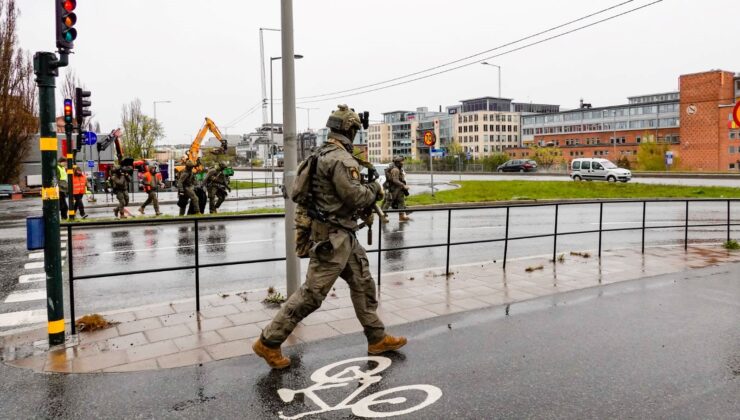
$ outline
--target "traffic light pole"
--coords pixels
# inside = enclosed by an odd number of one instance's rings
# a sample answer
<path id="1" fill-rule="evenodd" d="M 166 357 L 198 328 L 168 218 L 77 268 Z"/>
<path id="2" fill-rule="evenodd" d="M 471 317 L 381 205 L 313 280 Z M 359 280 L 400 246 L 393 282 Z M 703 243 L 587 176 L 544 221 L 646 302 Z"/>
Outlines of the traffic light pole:
<path id="1" fill-rule="evenodd" d="M 72 132 L 73 128 L 72 124 L 65 124 L 66 145 L 67 171 L 68 193 L 68 219 L 74 219 L 75 217 L 74 197 L 73 190 L 73 180 L 76 156 L 74 149 L 72 146 Z"/>
<path id="2" fill-rule="evenodd" d="M 55 174 L 57 165 L 58 142 L 56 135 L 55 104 L 55 79 L 58 74 L 57 68 L 68 65 L 68 54 L 62 53 L 59 61 L 54 53 L 46 52 L 37 52 L 34 56 L 34 71 L 39 92 L 40 148 L 42 159 L 42 196 L 44 223 L 44 264 L 46 276 L 48 333 L 49 345 L 65 344 L 65 329 L 63 297 L 62 265 L 59 226 L 59 192 Z"/>

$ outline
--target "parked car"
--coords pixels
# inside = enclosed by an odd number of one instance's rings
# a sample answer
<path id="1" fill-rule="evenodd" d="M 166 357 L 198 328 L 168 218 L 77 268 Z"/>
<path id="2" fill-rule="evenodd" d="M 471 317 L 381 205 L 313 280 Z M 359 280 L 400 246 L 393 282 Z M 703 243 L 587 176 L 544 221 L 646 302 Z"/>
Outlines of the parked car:
<path id="1" fill-rule="evenodd" d="M 497 167 L 497 172 L 533 172 L 537 170 L 537 163 L 533 160 L 510 160 L 505 163 Z"/>
<path id="2" fill-rule="evenodd" d="M 12 185 L 6 184 L 0 184 L 0 197 L 3 197 L 10 198 L 14 192 L 14 189 Z"/>
<path id="3" fill-rule="evenodd" d="M 586 181 L 597 180 L 612 182 L 620 181 L 627 182 L 631 179 L 631 171 L 623 168 L 620 168 L 609 160 L 596 158 L 580 158 L 572 160 L 571 164 L 570 176 L 574 181 L 588 180 Z"/>

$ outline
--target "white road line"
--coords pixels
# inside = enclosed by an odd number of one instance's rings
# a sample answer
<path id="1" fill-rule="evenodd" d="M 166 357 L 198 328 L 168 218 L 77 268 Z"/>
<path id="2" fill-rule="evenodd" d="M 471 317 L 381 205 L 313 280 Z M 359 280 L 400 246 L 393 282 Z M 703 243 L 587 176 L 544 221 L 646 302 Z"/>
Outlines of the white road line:
<path id="1" fill-rule="evenodd" d="M 31 274 L 21 275 L 19 278 L 19 282 L 20 284 L 37 282 L 45 281 L 46 277 L 46 273 L 40 273 L 36 274 Z"/>
<path id="2" fill-rule="evenodd" d="M 29 259 L 36 260 L 43 260 L 44 258 L 44 252 L 42 251 L 43 252 L 38 252 L 29 254 Z M 62 250 L 61 252 L 61 256 L 64 257 L 66 256 L 66 250 Z"/>
<path id="3" fill-rule="evenodd" d="M 31 311 L 22 311 L 0 314 L 0 327 L 12 327 L 29 324 L 44 323 L 47 318 L 46 310 L 33 310 Z"/>
<path id="4" fill-rule="evenodd" d="M 24 269 L 28 270 L 35 269 L 44 268 L 44 262 L 42 261 L 38 262 L 33 262 L 27 263 L 24 265 Z"/>
<path id="5" fill-rule="evenodd" d="M 19 291 L 13 292 L 5 299 L 4 303 L 10 303 L 23 302 L 37 300 L 45 300 L 47 295 L 45 289 L 33 289 L 31 290 Z"/>

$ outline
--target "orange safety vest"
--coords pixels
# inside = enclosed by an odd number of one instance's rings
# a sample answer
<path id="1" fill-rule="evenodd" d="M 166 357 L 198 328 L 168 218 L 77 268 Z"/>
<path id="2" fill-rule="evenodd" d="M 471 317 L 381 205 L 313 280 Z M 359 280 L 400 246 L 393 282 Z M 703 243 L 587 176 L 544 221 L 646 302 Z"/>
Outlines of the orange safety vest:
<path id="1" fill-rule="evenodd" d="M 84 195 L 87 189 L 86 182 L 86 176 L 83 174 L 79 175 L 73 175 L 73 195 Z"/>
<path id="2" fill-rule="evenodd" d="M 144 175 L 144 188 L 146 192 L 148 192 L 152 190 L 161 180 L 161 175 L 160 173 L 156 173 L 156 174 L 153 181 L 152 177 L 153 178 L 151 173 L 147 171 Z"/>

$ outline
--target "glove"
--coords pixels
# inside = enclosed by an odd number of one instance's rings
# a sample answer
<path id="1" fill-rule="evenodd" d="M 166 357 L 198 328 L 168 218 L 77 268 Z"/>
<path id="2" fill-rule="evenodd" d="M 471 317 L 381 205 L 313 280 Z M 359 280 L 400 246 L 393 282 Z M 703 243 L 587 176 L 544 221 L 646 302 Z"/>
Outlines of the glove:
<path id="1" fill-rule="evenodd" d="M 362 217 L 363 222 L 367 225 L 365 226 L 372 226 L 374 222 L 374 216 L 375 218 L 373 211 L 365 216 Z"/>
<path id="2" fill-rule="evenodd" d="M 378 182 L 377 181 L 375 182 L 369 183 L 368 186 L 373 193 L 375 194 L 376 200 L 377 201 L 382 200 L 383 195 L 383 191 L 382 188 Z"/>

